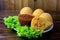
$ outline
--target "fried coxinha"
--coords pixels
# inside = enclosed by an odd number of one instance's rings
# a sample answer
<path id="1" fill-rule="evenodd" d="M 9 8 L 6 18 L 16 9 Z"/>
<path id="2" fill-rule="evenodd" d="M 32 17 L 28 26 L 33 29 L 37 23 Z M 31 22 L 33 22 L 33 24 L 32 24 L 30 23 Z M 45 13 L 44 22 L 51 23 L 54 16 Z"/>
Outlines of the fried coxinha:
<path id="1" fill-rule="evenodd" d="M 48 13 L 44 13 L 42 14 L 38 17 L 35 16 L 32 20 L 31 23 L 31 27 L 32 25 L 35 29 L 44 30 L 49 27 L 53 24 L 53 20 L 50 14 Z"/>

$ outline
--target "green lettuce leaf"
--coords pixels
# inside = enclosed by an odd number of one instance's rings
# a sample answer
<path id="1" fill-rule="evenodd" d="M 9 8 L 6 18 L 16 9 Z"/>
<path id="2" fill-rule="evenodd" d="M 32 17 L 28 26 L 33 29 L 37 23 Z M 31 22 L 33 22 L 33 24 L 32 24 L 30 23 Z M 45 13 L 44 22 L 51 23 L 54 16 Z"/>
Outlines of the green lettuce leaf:
<path id="1" fill-rule="evenodd" d="M 25 37 L 29 38 L 29 39 L 33 37 L 34 38 L 38 38 L 39 34 L 42 38 L 42 35 L 44 31 L 45 30 L 36 30 L 32 27 L 34 26 L 30 26 L 24 25 L 26 26 L 21 26 L 21 25 L 18 19 L 18 16 L 7 16 L 9 17 L 4 17 L 4 23 L 7 27 L 9 29 L 13 29 L 17 31 L 17 36 L 20 37 Z"/>

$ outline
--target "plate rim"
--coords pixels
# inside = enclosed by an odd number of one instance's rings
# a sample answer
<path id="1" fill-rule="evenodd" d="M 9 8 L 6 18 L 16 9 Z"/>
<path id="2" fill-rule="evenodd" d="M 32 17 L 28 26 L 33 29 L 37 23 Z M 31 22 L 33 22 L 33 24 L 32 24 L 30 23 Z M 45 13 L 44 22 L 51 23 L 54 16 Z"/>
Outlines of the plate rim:
<path id="1" fill-rule="evenodd" d="M 45 33 L 51 31 L 53 29 L 54 25 L 50 25 L 52 26 L 43 32 Z"/>

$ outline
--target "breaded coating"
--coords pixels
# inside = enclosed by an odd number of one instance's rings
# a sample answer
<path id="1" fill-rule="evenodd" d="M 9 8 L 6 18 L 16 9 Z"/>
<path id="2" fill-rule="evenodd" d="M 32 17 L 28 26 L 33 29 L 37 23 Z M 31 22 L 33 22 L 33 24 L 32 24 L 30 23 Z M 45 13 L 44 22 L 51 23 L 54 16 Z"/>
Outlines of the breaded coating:
<path id="1" fill-rule="evenodd" d="M 50 26 L 51 24 L 52 26 L 52 23 L 41 17 L 34 17 L 31 22 L 31 27 L 32 25 L 35 29 L 44 30 Z"/>
<path id="2" fill-rule="evenodd" d="M 41 9 L 36 9 L 33 13 L 33 15 L 38 17 L 43 13 L 45 12 Z"/>
<path id="3" fill-rule="evenodd" d="M 32 14 L 33 12 L 33 10 L 29 7 L 25 7 L 20 10 L 20 14 Z"/>

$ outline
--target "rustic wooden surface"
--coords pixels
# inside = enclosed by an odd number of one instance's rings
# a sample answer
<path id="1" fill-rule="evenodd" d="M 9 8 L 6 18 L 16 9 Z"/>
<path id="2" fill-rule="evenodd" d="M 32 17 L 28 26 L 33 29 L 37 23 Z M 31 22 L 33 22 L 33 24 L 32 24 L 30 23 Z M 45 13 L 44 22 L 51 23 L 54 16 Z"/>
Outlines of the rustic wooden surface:
<path id="1" fill-rule="evenodd" d="M 0 40 L 28 40 L 25 38 L 21 38 L 17 37 L 16 33 L 13 31 L 8 30 L 4 24 L 3 21 L 3 17 L 5 17 L 10 15 L 14 16 L 12 15 L 18 15 L 19 11 L 20 10 L 0 10 Z M 52 14 L 54 21 L 54 27 L 50 32 L 46 33 L 44 33 L 42 38 L 39 37 L 38 39 L 32 39 L 30 40 L 39 40 L 39 39 L 44 40 L 60 40 L 60 13 L 58 12 L 59 13 L 55 12 L 51 11 L 53 12 L 48 11 Z"/>
<path id="2" fill-rule="evenodd" d="M 24 7 L 28 6 L 32 8 L 33 9 L 40 8 L 44 10 L 55 11 L 60 11 L 60 0 L 0 0 L 0 9 L 4 9 L 11 10 L 18 9 L 19 10 Z"/>

